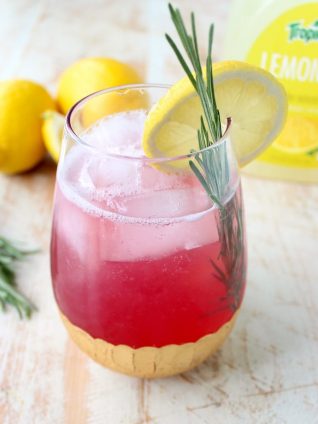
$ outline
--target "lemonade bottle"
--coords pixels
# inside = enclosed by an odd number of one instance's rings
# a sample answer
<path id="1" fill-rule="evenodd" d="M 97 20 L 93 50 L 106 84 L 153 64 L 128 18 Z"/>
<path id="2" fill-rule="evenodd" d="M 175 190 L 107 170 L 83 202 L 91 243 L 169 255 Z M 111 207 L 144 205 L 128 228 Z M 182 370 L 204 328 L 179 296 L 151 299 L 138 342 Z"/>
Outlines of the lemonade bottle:
<path id="1" fill-rule="evenodd" d="M 284 130 L 271 146 L 251 164 L 246 168 L 247 172 L 260 176 L 292 180 L 318 182 L 318 2 L 309 2 L 305 0 L 236 0 L 233 5 L 225 44 L 224 59 L 239 59 L 261 67 L 269 71 L 283 83 L 288 94 L 289 106 L 287 121 Z"/>

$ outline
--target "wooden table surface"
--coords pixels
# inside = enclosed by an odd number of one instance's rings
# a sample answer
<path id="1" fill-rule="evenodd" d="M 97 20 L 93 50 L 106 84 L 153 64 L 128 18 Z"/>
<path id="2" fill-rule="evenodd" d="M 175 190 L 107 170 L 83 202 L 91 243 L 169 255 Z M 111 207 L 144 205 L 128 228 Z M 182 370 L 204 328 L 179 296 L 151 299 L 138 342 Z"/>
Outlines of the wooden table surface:
<path id="1" fill-rule="evenodd" d="M 0 317 L 0 424 L 54 423 L 81 424 L 153 423 L 157 424 L 297 423 L 318 424 L 318 186 L 243 178 L 248 228 L 249 254 L 249 271 L 246 297 L 235 330 L 219 352 L 195 370 L 176 377 L 151 381 L 129 378 L 104 369 L 85 357 L 68 338 L 58 316 L 51 289 L 49 269 L 49 244 L 55 165 L 47 160 L 34 171 L 21 176 L 0 176 L 0 233 L 11 239 L 28 242 L 28 246 L 40 248 L 42 252 L 29 258 L 19 267 L 18 282 L 21 289 L 39 308 L 30 321 L 20 321 L 13 310 Z M 102 0 L 86 1 L 12 0 L 1 2 L 0 27 L 1 56 L 0 78 L 20 77 L 33 79 L 44 84 L 54 93 L 59 72 L 79 57 L 102 55 L 114 57 L 129 62 L 138 68 L 148 82 L 173 82 L 182 74 L 163 37 L 163 33 L 171 30 L 165 0 Z M 204 35 L 211 19 L 216 21 L 215 57 L 220 57 L 230 1 L 200 0 L 179 0 L 174 2 L 186 13 L 194 6 Z"/>

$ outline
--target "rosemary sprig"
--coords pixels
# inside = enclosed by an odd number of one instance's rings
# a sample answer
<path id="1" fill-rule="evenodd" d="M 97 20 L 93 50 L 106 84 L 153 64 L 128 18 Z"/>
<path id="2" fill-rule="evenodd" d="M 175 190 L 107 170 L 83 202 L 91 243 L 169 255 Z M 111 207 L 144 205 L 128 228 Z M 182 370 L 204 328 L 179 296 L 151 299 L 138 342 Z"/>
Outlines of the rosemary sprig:
<path id="1" fill-rule="evenodd" d="M 17 291 L 14 271 L 13 266 L 14 262 L 24 259 L 25 256 L 37 252 L 35 251 L 25 251 L 17 248 L 5 238 L 0 237 L 0 309 L 5 310 L 8 304 L 12 306 L 18 311 L 20 318 L 30 318 L 32 313 L 36 309 L 22 294 Z"/>
<path id="2" fill-rule="evenodd" d="M 214 25 L 210 24 L 208 43 L 208 53 L 206 61 L 206 68 L 205 77 L 200 61 L 194 12 L 191 13 L 191 20 L 192 36 L 188 34 L 181 15 L 180 11 L 169 4 L 169 11 L 183 47 L 187 55 L 191 65 L 187 64 L 176 44 L 167 33 L 166 38 L 176 55 L 180 63 L 197 93 L 201 102 L 204 117 L 201 116 L 200 127 L 198 130 L 198 142 L 200 150 L 205 149 L 221 138 L 222 134 L 220 115 L 216 102 L 214 89 L 212 65 L 212 52 L 214 29 Z M 200 157 L 198 154 L 195 158 L 196 164 L 190 160 L 190 167 L 198 178 L 207 192 L 212 201 L 222 208 L 222 198 L 229 179 L 225 147 L 223 147 L 222 158 L 227 172 L 223 172 L 219 158 L 221 152 L 208 152 Z M 189 68 L 192 64 L 193 71 Z"/>
<path id="3" fill-rule="evenodd" d="M 219 209 L 218 233 L 221 246 L 219 255 L 223 263 L 224 271 L 215 261 L 211 261 L 214 271 L 214 276 L 227 285 L 231 305 L 235 310 L 240 304 L 240 287 L 245 278 L 245 257 L 242 224 L 242 209 L 240 196 L 235 196 L 226 203 L 230 179 L 230 175 L 226 143 L 222 143 L 214 148 L 197 154 L 188 163 L 210 198 Z M 222 131 L 220 115 L 216 102 L 213 77 L 212 60 L 212 52 L 214 29 L 214 25 L 210 24 L 208 40 L 208 52 L 206 61 L 205 74 L 200 61 L 196 28 L 194 13 L 191 13 L 191 36 L 188 32 L 183 21 L 180 11 L 169 4 L 170 15 L 187 56 L 188 62 L 184 58 L 176 44 L 167 33 L 166 38 L 177 57 L 199 97 L 202 106 L 203 114 L 200 119 L 200 126 L 197 132 L 199 151 L 211 146 L 222 137 Z"/>

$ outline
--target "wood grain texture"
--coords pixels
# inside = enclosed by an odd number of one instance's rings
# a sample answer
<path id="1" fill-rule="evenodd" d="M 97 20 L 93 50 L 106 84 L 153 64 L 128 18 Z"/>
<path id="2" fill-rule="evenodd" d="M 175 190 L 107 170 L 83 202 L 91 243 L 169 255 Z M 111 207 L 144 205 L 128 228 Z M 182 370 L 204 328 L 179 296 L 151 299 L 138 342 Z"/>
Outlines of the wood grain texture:
<path id="1" fill-rule="evenodd" d="M 48 159 L 34 171 L 21 176 L 12 177 L 0 176 L 0 233 L 19 242 L 28 241 L 28 247 L 40 247 L 41 253 L 28 258 L 19 266 L 18 283 L 28 297 L 38 306 L 39 310 L 29 322 L 20 321 L 13 311 L 0 316 L 0 424 L 83 424 L 141 424 L 145 423 L 164 424 L 234 424 L 238 423 L 279 424 L 318 423 L 318 259 L 318 186 L 304 185 L 244 178 L 249 247 L 249 271 L 246 298 L 235 330 L 222 349 L 196 370 L 176 377 L 152 381 L 140 380 L 117 374 L 102 368 L 85 357 L 68 339 L 59 318 L 52 294 L 49 272 L 49 243 L 55 167 Z M 83 56 L 106 55 L 127 61 L 139 68 L 145 79 L 152 82 L 174 82 L 182 73 L 162 36 L 165 31 L 172 33 L 165 0 L 103 0 L 85 1 L 14 0 L 1 2 L 0 27 L 0 78 L 24 77 L 38 81 L 54 92 L 59 73 L 71 62 Z M 197 13 L 200 29 L 204 35 L 210 20 L 217 22 L 215 56 L 219 57 L 222 51 L 222 41 L 230 1 L 202 0 L 179 0 L 174 2 L 187 14 L 193 6 Z"/>

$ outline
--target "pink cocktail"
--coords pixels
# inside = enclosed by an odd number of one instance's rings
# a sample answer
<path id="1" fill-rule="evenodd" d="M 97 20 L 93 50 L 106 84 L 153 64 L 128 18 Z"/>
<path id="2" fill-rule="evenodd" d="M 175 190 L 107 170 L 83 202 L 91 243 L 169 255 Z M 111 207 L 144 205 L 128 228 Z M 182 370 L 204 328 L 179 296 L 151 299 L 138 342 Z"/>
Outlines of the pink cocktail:
<path id="1" fill-rule="evenodd" d="M 64 155 L 58 169 L 51 248 L 54 293 L 64 322 L 74 341 L 95 360 L 109 367 L 130 374 L 144 376 L 170 375 L 191 368 L 203 360 L 221 344 L 232 327 L 242 300 L 245 284 L 246 262 L 240 181 L 228 134 L 213 147 L 213 154 L 226 155 L 229 180 L 223 195 L 223 208 L 213 203 L 196 177 L 187 165 L 190 157 L 147 159 L 144 154 L 141 145 L 144 123 L 149 109 L 165 88 L 141 86 L 137 88 L 107 90 L 82 101 L 71 111 L 65 133 Z M 91 120 L 90 103 L 111 95 L 121 98 L 120 109 Z M 143 107 L 136 109 L 136 96 Z M 125 106 L 121 99 L 124 95 L 128 96 Z"/>

